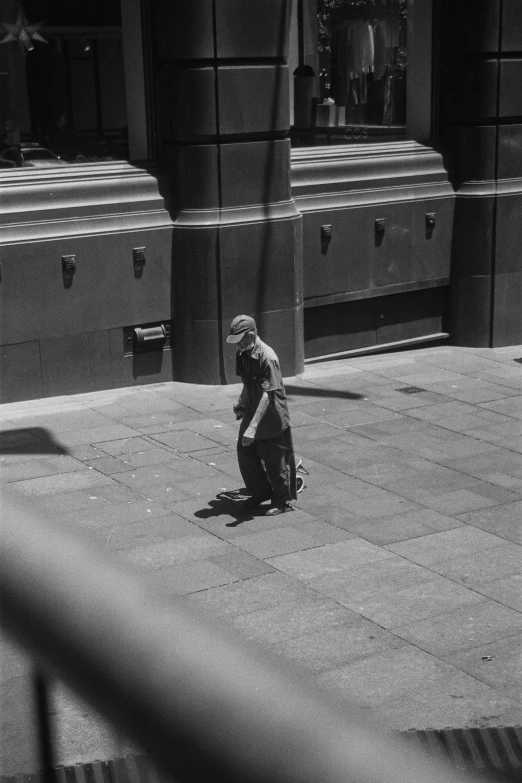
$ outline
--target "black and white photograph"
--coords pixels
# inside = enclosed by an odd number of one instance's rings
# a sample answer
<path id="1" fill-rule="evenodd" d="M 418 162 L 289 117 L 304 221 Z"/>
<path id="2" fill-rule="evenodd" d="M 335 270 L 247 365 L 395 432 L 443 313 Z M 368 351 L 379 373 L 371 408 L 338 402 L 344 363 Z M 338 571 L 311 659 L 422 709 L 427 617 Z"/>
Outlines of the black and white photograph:
<path id="1" fill-rule="evenodd" d="M 522 783 L 522 0 L 0 0 L 0 783 Z"/>

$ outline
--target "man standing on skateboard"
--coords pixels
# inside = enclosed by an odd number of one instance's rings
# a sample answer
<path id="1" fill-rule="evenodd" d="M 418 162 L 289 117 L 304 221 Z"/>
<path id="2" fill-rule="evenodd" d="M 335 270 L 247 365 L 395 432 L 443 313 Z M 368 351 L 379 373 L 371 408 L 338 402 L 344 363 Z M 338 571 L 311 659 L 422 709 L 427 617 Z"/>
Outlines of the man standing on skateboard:
<path id="1" fill-rule="evenodd" d="M 241 377 L 243 388 L 237 404 L 232 407 L 236 416 L 242 418 L 237 445 L 239 468 L 249 496 L 242 504 L 242 510 L 252 511 L 269 499 L 271 504 L 265 515 L 271 516 L 293 510 L 289 501 L 296 498 L 296 468 L 287 401 L 278 358 L 274 351 L 259 338 L 254 319 L 246 315 L 239 315 L 232 321 L 227 343 L 237 344 L 236 365 L 236 374 Z"/>

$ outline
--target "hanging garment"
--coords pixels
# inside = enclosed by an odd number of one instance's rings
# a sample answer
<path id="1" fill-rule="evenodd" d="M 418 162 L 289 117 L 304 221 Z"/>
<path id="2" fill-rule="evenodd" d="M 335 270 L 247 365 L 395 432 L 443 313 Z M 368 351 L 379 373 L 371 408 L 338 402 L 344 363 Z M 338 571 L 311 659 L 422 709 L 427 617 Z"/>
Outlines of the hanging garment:
<path id="1" fill-rule="evenodd" d="M 387 54 L 386 31 L 387 27 L 385 21 L 378 21 L 374 27 L 374 74 L 376 79 L 381 79 L 385 72 L 387 61 Z"/>
<path id="2" fill-rule="evenodd" d="M 356 21 L 348 24 L 346 30 L 346 46 L 345 50 L 346 56 L 345 66 L 349 76 L 353 78 L 363 73 L 371 73 L 374 69 L 374 38 L 372 26 L 367 21 Z"/>
<path id="3" fill-rule="evenodd" d="M 361 94 L 354 99 L 353 93 L 359 93 L 361 85 L 354 85 L 353 81 L 374 71 L 374 34 L 372 26 L 366 21 L 357 20 L 343 23 L 337 30 L 335 51 L 337 55 L 336 60 L 336 87 L 335 94 L 337 103 L 343 105 L 349 103 L 349 95 L 352 94 L 352 102 L 360 103 Z M 366 84 L 362 88 L 364 95 L 366 92 Z"/>
<path id="4" fill-rule="evenodd" d="M 394 77 L 392 73 L 387 73 L 385 81 L 384 103 L 383 112 L 383 126 L 391 126 L 393 119 L 393 104 L 394 82 Z"/>
<path id="5" fill-rule="evenodd" d="M 355 106 L 368 103 L 367 73 L 363 73 L 350 80 L 350 84 L 347 99 L 347 105 L 351 106 Z"/>

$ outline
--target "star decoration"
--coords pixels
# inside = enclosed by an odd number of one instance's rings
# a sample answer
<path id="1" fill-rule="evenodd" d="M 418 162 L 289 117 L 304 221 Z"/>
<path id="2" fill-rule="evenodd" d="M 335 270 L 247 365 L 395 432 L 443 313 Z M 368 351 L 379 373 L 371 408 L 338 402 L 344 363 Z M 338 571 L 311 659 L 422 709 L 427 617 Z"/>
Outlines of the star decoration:
<path id="1" fill-rule="evenodd" d="M 2 44 L 17 41 L 21 49 L 24 53 L 34 48 L 32 41 L 35 40 L 48 43 L 37 31 L 43 22 L 29 25 L 25 15 L 20 5 L 18 11 L 17 18 L 15 23 L 2 22 L 0 23 L 7 33 L 0 42 Z"/>

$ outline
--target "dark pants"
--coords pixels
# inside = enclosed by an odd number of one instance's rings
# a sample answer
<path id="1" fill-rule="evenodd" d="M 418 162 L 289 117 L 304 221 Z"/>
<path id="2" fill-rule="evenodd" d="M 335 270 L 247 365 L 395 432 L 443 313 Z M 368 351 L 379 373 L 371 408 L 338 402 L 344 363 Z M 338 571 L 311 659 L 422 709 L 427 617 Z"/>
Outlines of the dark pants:
<path id="1" fill-rule="evenodd" d="M 297 497 L 296 490 L 296 467 L 290 426 L 277 437 L 265 440 L 255 440 L 250 446 L 242 446 L 242 437 L 246 427 L 242 424 L 240 428 L 237 446 L 238 461 L 241 474 L 246 487 L 254 502 L 261 502 L 270 499 L 273 505 L 282 505 Z"/>

